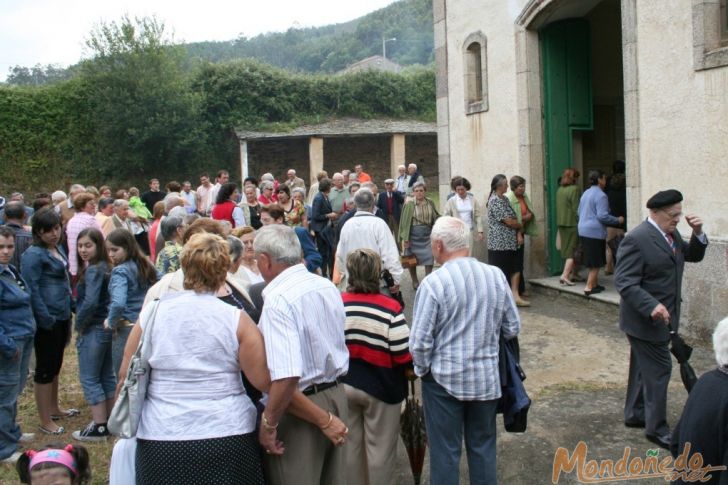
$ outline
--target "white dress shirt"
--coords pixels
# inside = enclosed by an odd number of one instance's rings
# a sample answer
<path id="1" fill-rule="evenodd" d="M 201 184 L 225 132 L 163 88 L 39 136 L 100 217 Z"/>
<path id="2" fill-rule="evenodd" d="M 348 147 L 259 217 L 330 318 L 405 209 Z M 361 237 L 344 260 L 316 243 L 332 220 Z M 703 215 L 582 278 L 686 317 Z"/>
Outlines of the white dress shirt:
<path id="1" fill-rule="evenodd" d="M 472 221 L 473 217 L 473 206 L 469 197 L 466 196 L 464 199 L 459 196 L 455 196 L 457 210 L 459 215 L 459 219 L 466 223 L 467 227 L 473 227 Z"/>
<path id="2" fill-rule="evenodd" d="M 320 384 L 330 382 L 347 373 L 349 356 L 344 337 L 345 321 L 345 312 L 340 293 L 331 281 L 309 272 L 302 263 L 286 269 L 267 285 L 263 292 L 265 303 L 258 328 L 264 336 L 267 361 L 272 381 L 299 376 L 298 388 L 302 390 L 313 384 Z"/>
<path id="3" fill-rule="evenodd" d="M 372 249 L 380 255 L 382 262 L 382 269 L 386 269 L 392 274 L 395 284 L 399 284 L 403 271 L 401 264 L 399 251 L 395 240 L 387 224 L 380 218 L 367 211 L 357 211 L 355 215 L 347 221 L 342 229 L 336 255 L 339 271 L 346 276 L 346 259 L 349 253 L 354 250 L 364 248 Z"/>

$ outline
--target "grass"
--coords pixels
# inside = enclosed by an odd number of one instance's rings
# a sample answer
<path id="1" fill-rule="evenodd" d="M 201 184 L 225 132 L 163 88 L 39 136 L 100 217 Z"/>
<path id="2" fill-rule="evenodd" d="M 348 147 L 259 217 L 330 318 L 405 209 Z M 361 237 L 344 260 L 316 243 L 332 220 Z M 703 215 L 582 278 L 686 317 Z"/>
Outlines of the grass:
<path id="1" fill-rule="evenodd" d="M 35 432 L 36 436 L 33 442 L 25 444 L 20 450 L 41 448 L 50 443 L 54 442 L 81 444 L 71 438 L 71 433 L 76 430 L 83 429 L 91 420 L 90 409 L 84 399 L 78 376 L 78 363 L 75 344 L 75 340 L 66 349 L 59 392 L 61 407 L 66 408 L 75 408 L 81 410 L 81 415 L 76 417 L 59 421 L 59 425 L 65 428 L 65 433 L 59 437 L 45 435 L 38 431 L 38 419 L 34 397 L 32 378 L 27 381 L 25 389 L 18 402 L 18 415 L 17 419 L 23 432 Z M 89 452 L 92 472 L 92 484 L 108 484 L 109 467 L 114 440 L 110 438 L 107 442 L 97 443 L 82 443 Z M 14 465 L 0 465 L 0 484 L 20 484 Z"/>

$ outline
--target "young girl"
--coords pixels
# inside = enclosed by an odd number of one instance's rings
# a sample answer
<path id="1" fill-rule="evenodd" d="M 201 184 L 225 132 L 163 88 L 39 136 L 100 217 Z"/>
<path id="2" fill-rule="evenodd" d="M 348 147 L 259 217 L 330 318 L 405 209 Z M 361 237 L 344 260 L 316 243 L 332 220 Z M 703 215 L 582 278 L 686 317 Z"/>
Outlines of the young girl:
<path id="1" fill-rule="evenodd" d="M 107 318 L 104 322 L 104 327 L 113 329 L 112 356 L 114 372 L 118 376 L 124 352 L 124 348 L 129 334 L 139 315 L 147 291 L 157 280 L 156 270 L 147 257 L 142 254 L 138 245 L 132 234 L 124 229 L 116 229 L 107 236 L 106 247 L 110 258 L 114 266 L 109 281 L 109 290 L 110 300 Z"/>
<path id="2" fill-rule="evenodd" d="M 72 433 L 73 438 L 82 441 L 104 441 L 110 434 L 106 427 L 107 419 L 113 407 L 116 383 L 112 361 L 112 333 L 102 325 L 108 314 L 109 294 L 108 286 L 111 268 L 102 233 L 93 227 L 80 232 L 77 241 L 77 249 L 78 261 L 82 261 L 84 268 L 80 270 L 79 274 L 76 322 L 79 375 L 85 398 L 91 408 L 92 422 L 84 429 Z"/>
<path id="3" fill-rule="evenodd" d="M 58 398 L 58 379 L 62 366 L 66 342 L 69 340 L 72 300 L 67 258 L 59 244 L 61 233 L 61 217 L 51 208 L 45 208 L 34 214 L 32 226 L 33 245 L 24 252 L 21 258 L 21 274 L 26 281 L 30 290 L 32 308 L 37 328 L 34 343 L 36 362 L 34 381 L 34 390 L 39 417 L 39 431 L 52 435 L 64 434 L 64 427 L 56 425 L 55 420 L 78 415 L 78 410 L 72 409 L 64 410 L 60 408 Z"/>
<path id="4" fill-rule="evenodd" d="M 16 467 L 21 483 L 37 485 L 81 485 L 90 483 L 91 473 L 89 465 L 89 456 L 87 450 L 82 446 L 75 446 L 70 444 L 64 447 L 49 445 L 42 451 L 28 450 L 18 459 Z"/>

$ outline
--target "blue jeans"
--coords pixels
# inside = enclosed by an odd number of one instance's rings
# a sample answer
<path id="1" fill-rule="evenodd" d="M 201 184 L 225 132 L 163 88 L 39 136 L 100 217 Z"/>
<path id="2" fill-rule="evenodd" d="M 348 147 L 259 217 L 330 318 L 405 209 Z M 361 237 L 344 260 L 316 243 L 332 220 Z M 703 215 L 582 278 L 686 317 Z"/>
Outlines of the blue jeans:
<path id="1" fill-rule="evenodd" d="M 112 363 L 112 331 L 104 329 L 102 325 L 94 325 L 77 337 L 76 344 L 78 355 L 79 377 L 87 403 L 92 406 L 113 398 L 115 394 L 116 380 Z"/>
<path id="2" fill-rule="evenodd" d="M 134 326 L 118 326 L 114 332 L 112 346 L 112 359 L 114 372 L 117 377 L 118 378 L 124 355 L 124 349 L 130 333 L 133 327 Z"/>
<path id="3" fill-rule="evenodd" d="M 18 359 L 14 361 L 0 356 L 0 459 L 4 459 L 12 455 L 17 449 L 17 443 L 21 436 L 21 430 L 16 422 L 17 410 L 17 400 L 24 388 L 28 372 L 29 360 L 33 347 L 33 336 L 14 338 L 16 344 L 20 352 Z"/>
<path id="4" fill-rule="evenodd" d="M 459 467 L 463 435 L 464 431 L 470 481 L 471 485 L 497 485 L 496 460 L 496 412 L 498 400 L 482 401 L 461 401 L 452 396 L 428 374 L 422 378 L 424 411 L 430 452 L 430 480 L 432 484 L 443 485 L 459 485 Z"/>

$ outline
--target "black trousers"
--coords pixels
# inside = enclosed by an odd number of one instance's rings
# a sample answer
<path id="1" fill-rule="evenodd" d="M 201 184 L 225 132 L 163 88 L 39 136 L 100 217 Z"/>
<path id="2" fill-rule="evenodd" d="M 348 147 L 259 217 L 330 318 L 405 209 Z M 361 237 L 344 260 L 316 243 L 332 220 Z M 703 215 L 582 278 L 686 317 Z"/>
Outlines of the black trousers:
<path id="1" fill-rule="evenodd" d="M 645 432 L 652 435 L 661 436 L 669 435 L 670 431 L 667 421 L 667 391 L 672 369 L 672 362 L 668 342 L 650 342 L 627 335 L 630 345 L 630 361 L 627 391 L 624 412 L 624 418 L 626 422 L 645 421 Z"/>

